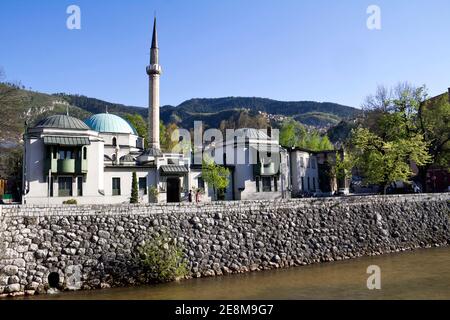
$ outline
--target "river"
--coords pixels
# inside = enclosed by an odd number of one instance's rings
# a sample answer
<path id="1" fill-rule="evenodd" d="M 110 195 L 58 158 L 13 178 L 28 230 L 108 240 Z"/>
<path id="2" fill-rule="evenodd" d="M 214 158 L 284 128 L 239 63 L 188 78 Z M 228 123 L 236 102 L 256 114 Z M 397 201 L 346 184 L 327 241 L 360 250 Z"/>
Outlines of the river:
<path id="1" fill-rule="evenodd" d="M 162 299 L 167 300 L 178 299 L 183 300 L 188 299 L 269 299 L 273 300 L 282 299 L 450 299 L 450 248 L 435 248 L 402 253 L 371 257 L 365 257 L 353 260 L 320 264 L 295 268 L 212 278 L 195 279 L 174 283 L 140 287 L 107 289 L 103 290 L 72 292 L 21 298 L 22 299 L 68 299 L 72 300 L 83 299 L 117 300 L 128 299 Z M 368 290 L 366 283 L 369 276 L 366 272 L 369 265 L 378 265 L 381 269 L 381 290 Z"/>

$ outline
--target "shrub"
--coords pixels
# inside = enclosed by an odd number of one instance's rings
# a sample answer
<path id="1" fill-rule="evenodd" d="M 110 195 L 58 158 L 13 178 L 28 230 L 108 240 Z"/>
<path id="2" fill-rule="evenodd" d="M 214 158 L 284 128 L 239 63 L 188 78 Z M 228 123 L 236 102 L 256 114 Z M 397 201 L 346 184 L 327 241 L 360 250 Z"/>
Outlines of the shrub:
<path id="1" fill-rule="evenodd" d="M 141 266 L 143 270 L 143 274 L 147 282 L 168 282 L 180 279 L 186 277 L 188 274 L 188 269 L 186 261 L 185 261 L 182 249 L 175 242 L 164 235 L 161 235 L 146 243 L 138 249 L 140 262 Z"/>
<path id="2" fill-rule="evenodd" d="M 63 202 L 64 205 L 76 205 L 78 204 L 77 201 L 78 200 L 72 199 L 68 200 Z"/>
<path id="3" fill-rule="evenodd" d="M 157 187 L 153 186 L 149 188 L 149 201 L 153 203 L 157 203 L 158 201 L 159 192 Z"/>

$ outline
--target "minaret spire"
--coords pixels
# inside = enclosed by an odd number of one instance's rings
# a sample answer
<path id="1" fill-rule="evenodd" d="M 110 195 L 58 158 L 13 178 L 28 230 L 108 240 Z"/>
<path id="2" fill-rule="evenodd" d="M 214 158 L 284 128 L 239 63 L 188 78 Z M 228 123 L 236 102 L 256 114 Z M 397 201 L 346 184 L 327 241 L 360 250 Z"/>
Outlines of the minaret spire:
<path id="1" fill-rule="evenodd" d="M 161 71 L 161 67 L 159 64 L 159 49 L 158 44 L 156 16 L 155 15 L 153 28 L 152 43 L 150 51 L 150 64 L 146 69 L 149 76 L 149 147 L 155 149 L 160 150 L 159 126 L 160 118 L 160 108 L 159 87 Z"/>
<path id="2" fill-rule="evenodd" d="M 155 48 L 157 49 L 158 47 L 157 28 L 157 22 L 156 17 L 155 15 L 154 22 L 153 30 L 152 43 L 152 47 L 151 47 L 152 49 Z"/>

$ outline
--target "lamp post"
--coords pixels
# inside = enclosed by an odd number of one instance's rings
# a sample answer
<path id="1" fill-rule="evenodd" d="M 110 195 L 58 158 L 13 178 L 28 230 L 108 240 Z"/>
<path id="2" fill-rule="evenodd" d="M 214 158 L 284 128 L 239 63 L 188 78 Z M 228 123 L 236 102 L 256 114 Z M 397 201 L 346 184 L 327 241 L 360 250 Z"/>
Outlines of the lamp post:
<path id="1" fill-rule="evenodd" d="M 51 174 L 52 176 L 52 169 L 49 169 L 48 178 L 48 205 L 50 205 L 51 189 L 52 179 Z"/>

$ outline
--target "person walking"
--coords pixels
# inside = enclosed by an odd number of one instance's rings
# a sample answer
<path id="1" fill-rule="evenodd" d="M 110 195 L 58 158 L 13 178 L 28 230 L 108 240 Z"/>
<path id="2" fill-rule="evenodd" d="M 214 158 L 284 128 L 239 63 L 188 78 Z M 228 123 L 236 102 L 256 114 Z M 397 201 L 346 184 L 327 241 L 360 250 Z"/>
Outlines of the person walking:
<path id="1" fill-rule="evenodd" d="M 195 199 L 196 203 L 199 203 L 200 201 L 200 189 L 198 189 L 196 190 Z"/>

